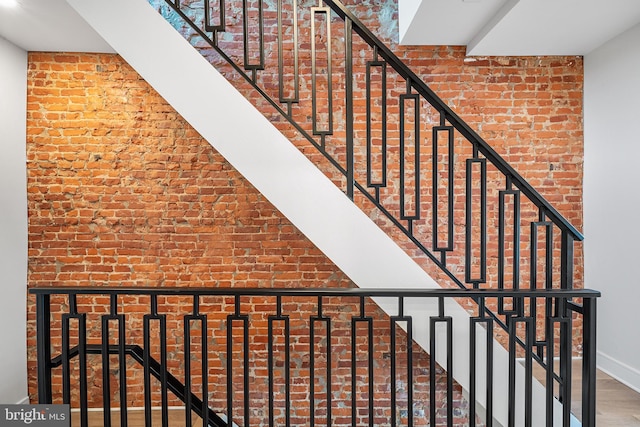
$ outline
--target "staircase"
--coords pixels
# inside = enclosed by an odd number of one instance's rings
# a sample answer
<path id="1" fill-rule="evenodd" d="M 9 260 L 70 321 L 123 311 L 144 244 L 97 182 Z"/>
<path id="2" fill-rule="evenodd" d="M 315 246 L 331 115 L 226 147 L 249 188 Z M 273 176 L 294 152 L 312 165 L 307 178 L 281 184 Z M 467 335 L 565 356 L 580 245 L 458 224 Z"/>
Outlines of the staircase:
<path id="1" fill-rule="evenodd" d="M 448 322 L 449 344 L 457 350 L 439 353 L 435 345 L 436 330 L 423 325 L 405 326 L 410 337 L 431 353 L 432 359 L 448 369 L 469 395 L 473 423 L 476 411 L 488 425 L 571 425 L 571 357 L 578 353 L 572 341 L 589 337 L 583 344 L 585 383 L 582 422 L 594 426 L 593 389 L 594 305 L 578 306 L 573 297 L 593 298 L 595 293 L 573 291 L 573 244 L 583 237 L 473 130 L 467 125 L 339 2 L 330 1 L 298 11 L 296 4 L 280 1 L 265 11 L 261 2 L 169 2 L 161 7 L 174 26 L 188 26 L 191 40 L 209 59 L 192 50 L 144 1 L 118 0 L 105 5 L 97 1 L 68 0 L 71 5 L 226 158 L 326 254 L 361 288 L 379 288 L 397 284 L 403 288 L 440 289 L 429 273 L 444 286 L 473 290 L 456 303 L 452 297 L 435 304 L 387 302 L 379 295 L 369 293 L 388 314 L 402 318 L 426 316 L 434 322 Z M 285 137 L 210 66 L 209 60 L 219 65 L 240 89 L 263 95 L 267 110 L 279 113 L 269 118 L 289 137 Z M 531 377 L 533 362 L 546 368 L 547 391 Z M 475 351 L 483 352 L 485 364 L 476 371 Z M 176 85 L 176 76 L 189 75 L 188 81 Z M 487 333 L 494 323 L 506 332 Z M 498 291 L 489 298 L 481 297 L 489 288 Z M 556 358 L 561 362 L 559 371 L 553 368 Z M 312 154 L 303 145 L 316 147 Z M 522 356 L 524 367 L 515 361 Z M 321 172 L 307 157 L 321 166 Z M 487 328 L 475 328 L 479 321 Z M 44 388 L 44 400 L 51 396 Z"/>

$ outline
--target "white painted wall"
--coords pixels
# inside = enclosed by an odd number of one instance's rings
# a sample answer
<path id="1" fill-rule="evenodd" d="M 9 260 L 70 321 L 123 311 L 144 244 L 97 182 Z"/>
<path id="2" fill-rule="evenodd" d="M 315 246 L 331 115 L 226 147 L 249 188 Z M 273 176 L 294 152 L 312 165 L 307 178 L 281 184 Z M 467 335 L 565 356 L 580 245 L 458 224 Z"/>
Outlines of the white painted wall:
<path id="1" fill-rule="evenodd" d="M 19 48 L 0 37 L 0 272 L 2 278 L 0 282 L 0 403 L 12 404 L 25 402 L 27 398 L 26 338 L 26 294 L 27 272 L 27 203 L 26 180 L 26 94 L 27 72 L 27 52 Z"/>
<path id="2" fill-rule="evenodd" d="M 640 392 L 640 329 L 639 325 L 640 279 L 640 163 L 640 29 L 639 24 L 585 56 L 585 145 L 584 208 L 585 254 L 585 287 L 601 290 L 603 295 L 599 302 L 598 357 L 599 367 Z"/>

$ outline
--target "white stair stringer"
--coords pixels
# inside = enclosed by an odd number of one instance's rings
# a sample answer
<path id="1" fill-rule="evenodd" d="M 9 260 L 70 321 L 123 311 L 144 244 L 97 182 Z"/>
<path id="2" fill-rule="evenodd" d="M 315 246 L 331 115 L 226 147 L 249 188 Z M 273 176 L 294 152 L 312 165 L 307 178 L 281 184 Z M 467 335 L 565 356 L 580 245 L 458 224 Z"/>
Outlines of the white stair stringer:
<path id="1" fill-rule="evenodd" d="M 70 5 L 169 103 L 237 170 L 280 211 L 360 288 L 438 288 L 437 283 L 408 255 L 355 205 L 288 140 L 144 0 L 66 0 Z M 446 315 L 454 317 L 454 351 L 453 374 L 456 381 L 466 390 L 469 385 L 469 314 L 452 299 L 446 303 Z M 508 379 L 508 355 L 505 349 L 494 340 L 494 421 L 507 426 Z M 423 300 L 405 302 L 405 314 L 414 316 L 414 339 L 428 352 L 429 338 L 427 316 L 437 314 L 437 302 Z M 534 426 L 544 426 L 544 409 L 545 396 L 544 387 L 534 380 Z M 389 314 L 396 315 L 397 303 L 379 298 L 378 303 Z M 519 380 L 516 402 L 523 402 L 524 380 Z M 484 374 L 479 372 L 478 390 L 484 390 Z M 554 410 L 558 427 L 561 408 L 558 402 Z M 445 359 L 438 353 L 435 358 L 442 366 L 446 366 Z M 522 419 L 523 405 L 517 405 L 517 419 Z M 524 369 L 518 364 L 518 377 L 524 379 Z M 484 408 L 484 398 L 480 397 L 478 404 Z"/>

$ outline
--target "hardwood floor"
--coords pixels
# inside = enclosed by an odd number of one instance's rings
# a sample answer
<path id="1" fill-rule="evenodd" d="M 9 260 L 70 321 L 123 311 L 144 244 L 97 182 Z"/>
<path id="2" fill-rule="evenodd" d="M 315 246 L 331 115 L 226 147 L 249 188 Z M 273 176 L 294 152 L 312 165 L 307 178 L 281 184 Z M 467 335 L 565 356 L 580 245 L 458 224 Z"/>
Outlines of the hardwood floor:
<path id="1" fill-rule="evenodd" d="M 602 372 L 598 370 L 597 381 L 597 398 L 596 419 L 598 427 L 623 427 L 640 426 L 640 394 Z"/>
<path id="2" fill-rule="evenodd" d="M 596 379 L 596 425 L 599 427 L 640 427 L 640 394 L 601 371 L 598 369 Z M 576 360 L 573 367 L 572 396 L 572 412 L 581 420 L 581 361 Z M 534 368 L 534 375 L 544 384 L 544 373 Z"/>
<path id="3" fill-rule="evenodd" d="M 128 412 L 127 423 L 128 427 L 145 427 L 145 415 L 143 410 L 130 409 Z M 183 408 L 169 409 L 169 425 L 172 427 L 185 427 L 185 414 Z M 104 425 L 102 411 L 90 411 L 88 417 L 89 427 L 99 427 Z M 120 414 L 116 409 L 112 413 L 112 427 L 120 427 Z M 77 412 L 72 412 L 71 416 L 72 420 L 72 427 L 80 427 L 80 414 Z M 153 410 L 153 426 L 161 426 L 160 410 Z M 191 427 L 202 427 L 202 420 L 194 413 L 192 413 L 192 422 Z"/>
<path id="4" fill-rule="evenodd" d="M 597 379 L 597 398 L 596 419 L 598 427 L 640 427 L 640 394 L 602 372 L 598 370 Z M 169 413 L 169 426 L 174 427 L 185 427 L 184 409 L 171 409 Z M 144 410 L 129 410 L 128 427 L 144 427 Z M 89 425 L 98 427 L 103 425 L 102 412 L 92 410 L 89 414 Z M 579 396 L 580 390 L 580 377 L 574 377 L 573 391 L 575 396 Z M 72 412 L 72 427 L 80 426 L 78 412 Z M 120 426 L 119 413 L 114 411 L 112 417 L 113 421 L 112 426 L 116 427 Z M 202 427 L 201 419 L 194 413 L 192 427 Z M 161 426 L 159 411 L 153 414 L 154 426 Z M 578 405 L 574 405 L 574 412 L 579 413 L 580 409 Z"/>

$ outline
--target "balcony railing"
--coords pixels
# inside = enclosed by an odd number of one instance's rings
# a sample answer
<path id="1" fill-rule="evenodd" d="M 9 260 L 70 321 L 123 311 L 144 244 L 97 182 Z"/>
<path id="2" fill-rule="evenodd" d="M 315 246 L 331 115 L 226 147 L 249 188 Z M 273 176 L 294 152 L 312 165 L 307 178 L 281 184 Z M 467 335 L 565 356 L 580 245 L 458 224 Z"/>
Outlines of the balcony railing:
<path id="1" fill-rule="evenodd" d="M 168 425 L 168 406 L 184 405 L 186 425 L 192 425 L 192 412 L 203 420 L 203 425 L 224 426 L 231 421 L 237 425 L 327 426 L 334 425 L 447 425 L 492 426 L 496 402 L 508 402 L 508 426 L 548 425 L 571 425 L 574 331 L 569 327 L 571 318 L 580 318 L 582 347 L 581 392 L 577 395 L 583 426 L 595 426 L 595 394 L 596 292 L 588 290 L 434 290 L 151 288 L 35 288 L 30 291 L 36 297 L 38 388 L 38 403 L 65 403 L 79 409 L 78 424 L 87 427 L 89 407 L 103 408 L 104 426 L 112 425 L 112 409 L 118 407 L 121 426 L 126 426 L 129 406 L 144 406 L 147 425 Z M 542 323 L 528 310 L 506 316 L 507 334 L 494 327 L 494 319 L 487 315 L 486 306 L 504 304 L 516 307 L 546 307 L 550 314 Z M 469 401 L 465 409 L 461 391 L 453 382 L 453 357 L 460 351 L 468 352 L 469 385 L 465 391 Z M 509 349 L 508 366 L 499 365 L 494 358 L 494 339 L 503 340 Z M 493 377 L 507 372 L 509 393 L 497 394 Z M 467 300 L 474 302 L 477 308 L 462 318 L 452 307 Z M 533 398 L 536 380 L 546 386 L 546 397 L 538 402 Z M 468 350 L 454 346 L 460 334 L 467 334 Z M 160 420 L 153 420 L 153 408 L 161 407 Z M 377 303 L 391 309 L 389 317 L 382 313 Z M 543 343 L 547 351 L 540 357 L 537 348 Z M 429 358 L 414 342 L 431 351 Z M 517 372 L 524 365 L 524 377 Z"/>

